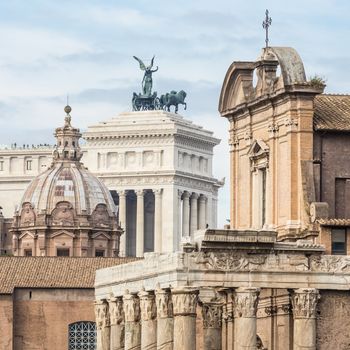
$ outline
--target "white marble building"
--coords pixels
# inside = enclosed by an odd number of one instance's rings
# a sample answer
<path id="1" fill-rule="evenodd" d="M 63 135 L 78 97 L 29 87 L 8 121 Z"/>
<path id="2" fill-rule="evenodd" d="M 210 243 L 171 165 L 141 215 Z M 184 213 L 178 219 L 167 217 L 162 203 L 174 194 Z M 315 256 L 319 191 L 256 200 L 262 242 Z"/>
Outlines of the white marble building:
<path id="1" fill-rule="evenodd" d="M 207 227 L 216 227 L 218 190 L 222 183 L 213 178 L 212 171 L 213 148 L 221 141 L 213 137 L 213 133 L 198 126 L 178 115 L 162 111 L 137 112 L 123 113 L 107 121 L 89 127 L 83 136 L 87 143 L 81 147 L 84 153 L 83 161 L 92 173 L 104 181 L 119 208 L 119 221 L 127 233 L 121 237 L 120 255 L 131 255 L 142 256 L 144 252 L 170 252 L 178 250 L 181 240 L 188 240 L 195 230 Z M 26 187 L 33 178 L 51 164 L 52 147 L 17 147 L 4 147 L 0 151 L 0 202 L 5 218 L 10 218 Z"/>

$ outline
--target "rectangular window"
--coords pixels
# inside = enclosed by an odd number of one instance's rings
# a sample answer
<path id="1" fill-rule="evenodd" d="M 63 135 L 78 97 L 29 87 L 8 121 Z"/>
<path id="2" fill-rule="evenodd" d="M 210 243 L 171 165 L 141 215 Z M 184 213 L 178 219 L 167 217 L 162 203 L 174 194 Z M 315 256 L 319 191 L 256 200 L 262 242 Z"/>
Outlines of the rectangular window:
<path id="1" fill-rule="evenodd" d="M 346 249 L 346 229 L 332 229 L 331 233 L 332 249 L 332 254 L 335 255 L 345 255 L 347 254 Z"/>
<path id="2" fill-rule="evenodd" d="M 24 251 L 24 255 L 28 257 L 31 257 L 32 255 L 32 250 L 31 249 L 27 249 Z"/>
<path id="3" fill-rule="evenodd" d="M 32 170 L 32 160 L 27 160 L 26 163 L 26 170 Z"/>
<path id="4" fill-rule="evenodd" d="M 60 257 L 68 257 L 69 255 L 69 249 L 65 249 L 59 248 L 61 249 L 57 249 L 57 256 Z"/>
<path id="5" fill-rule="evenodd" d="M 96 250 L 95 253 L 95 257 L 104 257 L 104 250 Z"/>
<path id="6" fill-rule="evenodd" d="M 261 178 L 262 183 L 261 187 L 262 189 L 261 204 L 261 217 L 262 225 L 263 227 L 266 222 L 266 168 L 262 169 L 261 170 L 262 175 Z"/>
<path id="7" fill-rule="evenodd" d="M 0 161 L 0 171 L 3 171 L 4 169 L 4 161 Z"/>

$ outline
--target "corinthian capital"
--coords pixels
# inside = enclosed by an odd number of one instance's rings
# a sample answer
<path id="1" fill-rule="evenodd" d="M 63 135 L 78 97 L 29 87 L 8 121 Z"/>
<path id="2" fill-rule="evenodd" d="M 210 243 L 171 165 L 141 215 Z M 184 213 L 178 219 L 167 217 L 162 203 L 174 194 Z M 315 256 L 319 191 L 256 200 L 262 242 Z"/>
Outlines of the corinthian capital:
<path id="1" fill-rule="evenodd" d="M 223 308 L 222 304 L 212 303 L 203 303 L 202 308 L 203 324 L 203 328 L 221 328 L 222 320 L 222 314 Z"/>
<path id="2" fill-rule="evenodd" d="M 156 297 L 157 317 L 160 318 L 168 318 L 173 317 L 173 305 L 171 295 L 169 291 L 161 289 L 156 290 Z"/>
<path id="3" fill-rule="evenodd" d="M 196 310 L 198 299 L 198 293 L 199 293 L 198 289 L 184 288 L 176 289 L 172 290 L 173 310 L 175 316 L 181 315 L 186 316 L 196 316 Z"/>
<path id="4" fill-rule="evenodd" d="M 291 298 L 293 310 L 293 314 L 294 318 L 316 318 L 316 309 L 317 303 L 320 297 L 318 290 L 313 288 L 301 288 L 295 290 Z"/>
<path id="5" fill-rule="evenodd" d="M 108 301 L 109 310 L 110 324 L 113 325 L 119 324 L 123 323 L 124 319 L 123 301 L 122 297 L 118 297 L 116 298 L 110 298 Z"/>
<path id="6" fill-rule="evenodd" d="M 108 303 L 104 300 L 99 300 L 95 301 L 95 311 L 96 325 L 97 329 L 101 330 L 102 329 L 109 326 L 110 324 L 108 308 Z"/>
<path id="7" fill-rule="evenodd" d="M 260 288 L 248 287 L 244 288 L 239 288 L 235 291 L 234 298 L 234 314 L 235 318 L 251 318 L 256 317 L 258 302 L 258 297 L 260 292 Z"/>
<path id="8" fill-rule="evenodd" d="M 125 318 L 125 322 L 138 322 L 140 319 L 140 303 L 139 299 L 136 295 L 132 294 L 130 294 L 127 292 L 123 297 L 124 312 Z"/>
<path id="9" fill-rule="evenodd" d="M 141 319 L 142 321 L 146 321 L 151 320 L 156 318 L 156 311 L 155 298 L 154 294 L 149 292 L 143 291 L 142 291 L 138 294 L 140 301 Z"/>

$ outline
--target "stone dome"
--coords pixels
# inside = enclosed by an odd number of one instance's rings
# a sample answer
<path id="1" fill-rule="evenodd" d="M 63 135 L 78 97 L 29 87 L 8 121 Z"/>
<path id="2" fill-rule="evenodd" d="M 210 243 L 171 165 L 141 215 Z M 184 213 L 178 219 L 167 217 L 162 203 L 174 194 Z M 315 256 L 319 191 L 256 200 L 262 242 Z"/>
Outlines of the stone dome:
<path id="1" fill-rule="evenodd" d="M 32 255 L 59 255 L 65 250 L 65 254 L 71 256 L 117 256 L 119 249 L 119 237 L 122 232 L 118 225 L 117 209 L 109 191 L 101 181 L 86 169 L 81 162 L 82 154 L 79 144 L 80 130 L 71 126 L 70 106 L 66 106 L 65 110 L 66 114 L 64 127 L 57 128 L 55 134 L 57 141 L 53 154 L 53 162 L 49 168 L 31 181 L 26 190 L 15 214 L 12 228 L 14 249 L 15 255 L 25 255 L 29 250 Z"/>

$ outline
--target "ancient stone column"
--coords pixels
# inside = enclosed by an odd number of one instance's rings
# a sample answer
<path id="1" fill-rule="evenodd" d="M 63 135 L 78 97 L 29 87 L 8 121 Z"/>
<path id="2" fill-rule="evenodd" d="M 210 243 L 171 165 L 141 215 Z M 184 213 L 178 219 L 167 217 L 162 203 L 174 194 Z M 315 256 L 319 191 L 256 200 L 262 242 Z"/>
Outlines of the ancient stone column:
<path id="1" fill-rule="evenodd" d="M 191 198 L 190 217 L 190 236 L 193 236 L 194 231 L 198 229 L 198 208 L 197 204 L 198 200 L 198 194 L 194 193 L 193 192 Z"/>
<path id="2" fill-rule="evenodd" d="M 174 332 L 173 328 L 174 326 L 173 311 L 173 306 L 170 291 L 159 289 L 155 292 L 156 296 L 157 320 L 157 350 L 173 350 L 173 336 Z"/>
<path id="3" fill-rule="evenodd" d="M 317 289 L 311 288 L 302 288 L 300 289 L 296 289 L 291 297 L 293 309 L 294 328 L 294 332 L 293 341 L 294 342 L 293 349 L 296 350 L 300 350 L 304 349 L 311 350 L 316 350 L 316 309 L 317 303 L 320 297 Z"/>
<path id="4" fill-rule="evenodd" d="M 137 192 L 136 190 L 137 198 L 137 209 L 136 228 L 136 256 L 139 257 L 143 257 L 144 251 L 144 190 L 138 190 Z"/>
<path id="5" fill-rule="evenodd" d="M 153 190 L 155 197 L 155 208 L 154 227 L 154 252 L 160 253 L 162 250 L 162 189 L 156 189 L 158 190 Z"/>
<path id="6" fill-rule="evenodd" d="M 141 320 L 141 350 L 157 350 L 157 328 L 156 311 L 155 296 L 152 292 L 141 291 L 138 295 L 140 300 Z"/>
<path id="7" fill-rule="evenodd" d="M 108 305 L 105 300 L 99 300 L 95 302 L 95 316 L 96 320 L 97 338 L 97 345 L 96 350 L 110 350 L 110 322 L 109 318 Z"/>
<path id="8" fill-rule="evenodd" d="M 126 192 L 127 191 L 123 190 L 122 191 L 118 191 L 119 199 L 119 217 L 120 225 L 124 232 L 121 236 L 120 239 L 119 256 L 123 256 L 122 257 L 126 256 Z"/>
<path id="9" fill-rule="evenodd" d="M 222 304 L 216 303 L 203 303 L 202 307 L 203 327 L 204 332 L 203 333 L 203 338 L 204 350 L 222 350 Z"/>
<path id="10" fill-rule="evenodd" d="M 190 233 L 189 228 L 190 217 L 190 213 L 189 200 L 190 194 L 188 191 L 184 191 L 183 196 L 183 220 L 182 224 L 183 224 L 182 236 L 185 237 L 189 237 Z"/>
<path id="11" fill-rule="evenodd" d="M 206 198 L 204 195 L 200 195 L 198 200 L 199 206 L 199 229 L 205 229 L 206 227 Z"/>
<path id="12" fill-rule="evenodd" d="M 183 288 L 175 289 L 172 290 L 172 295 L 174 318 L 174 343 L 173 350 L 192 350 L 196 349 L 196 310 L 198 299 L 199 289 L 187 288 Z"/>
<path id="13" fill-rule="evenodd" d="M 123 301 L 125 320 L 125 331 L 124 350 L 141 350 L 141 336 L 140 313 L 140 306 L 139 299 L 135 294 L 131 294 L 127 291 L 123 297 Z"/>
<path id="14" fill-rule="evenodd" d="M 257 350 L 256 339 L 257 334 L 256 323 L 256 317 L 258 302 L 258 296 L 260 291 L 258 288 L 250 287 L 244 287 L 236 289 L 234 297 L 234 334 L 235 350 Z"/>
<path id="15" fill-rule="evenodd" d="M 124 320 L 123 301 L 122 297 L 113 297 L 108 300 L 109 307 L 110 327 L 110 350 L 120 350 L 124 349 Z"/>

